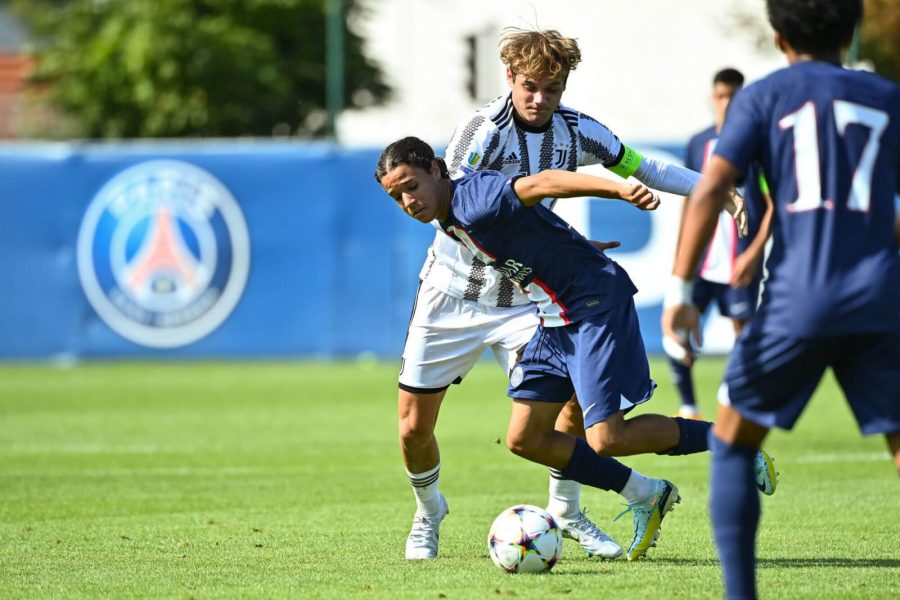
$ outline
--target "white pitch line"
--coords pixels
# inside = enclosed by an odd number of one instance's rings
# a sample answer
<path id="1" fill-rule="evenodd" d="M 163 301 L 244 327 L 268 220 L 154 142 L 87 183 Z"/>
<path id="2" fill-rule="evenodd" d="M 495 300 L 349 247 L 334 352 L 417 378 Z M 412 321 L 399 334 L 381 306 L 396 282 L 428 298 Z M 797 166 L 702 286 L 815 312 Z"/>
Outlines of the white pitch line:
<path id="1" fill-rule="evenodd" d="M 13 454 L 153 454 L 174 451 L 155 444 L 135 445 L 116 445 L 91 443 L 83 444 L 19 444 L 0 449 Z"/>
<path id="2" fill-rule="evenodd" d="M 298 474 L 305 474 L 315 471 L 315 468 L 300 465 L 281 467 L 248 467 L 228 466 L 206 467 L 179 467 L 97 468 L 62 470 L 37 470 L 33 469 L 23 470 L 14 469 L 8 470 L 0 469 L 0 477 L 45 477 L 49 476 L 68 477 L 123 477 L 146 476 L 169 476 L 192 477 L 200 475 L 229 475 L 233 476 L 250 475 L 264 475 L 279 474 L 283 475 Z"/>

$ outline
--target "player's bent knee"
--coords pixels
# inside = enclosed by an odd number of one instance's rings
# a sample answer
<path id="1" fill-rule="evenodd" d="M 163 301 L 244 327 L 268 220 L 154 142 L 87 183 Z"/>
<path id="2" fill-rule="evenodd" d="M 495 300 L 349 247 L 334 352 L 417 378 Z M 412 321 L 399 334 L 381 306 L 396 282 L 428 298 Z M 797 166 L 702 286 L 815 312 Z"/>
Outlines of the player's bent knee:
<path id="1" fill-rule="evenodd" d="M 440 405 L 445 392 L 441 391 L 433 394 L 422 394 L 401 390 L 399 396 L 398 405 L 399 421 L 398 426 L 400 440 L 404 447 L 415 447 L 429 443 L 433 437 Z"/>
<path id="2" fill-rule="evenodd" d="M 591 448 L 597 453 L 602 455 L 606 455 L 610 451 L 612 446 L 607 440 L 603 439 L 590 439 L 589 437 L 588 441 Z"/>
<path id="3" fill-rule="evenodd" d="M 534 437 L 523 435 L 516 433 L 508 433 L 506 441 L 507 448 L 514 454 L 527 459 L 531 459 L 535 457 L 539 445 L 534 443 L 535 439 Z"/>
<path id="4" fill-rule="evenodd" d="M 434 434 L 434 425 L 430 421 L 426 421 L 410 418 L 400 419 L 399 428 L 399 434 L 401 442 L 405 447 L 414 447 L 423 445 L 429 442 L 432 438 Z"/>
<path id="5" fill-rule="evenodd" d="M 521 456 L 526 451 L 526 447 L 524 438 L 513 433 L 508 433 L 506 439 L 506 447 L 514 454 Z"/>
<path id="6" fill-rule="evenodd" d="M 599 431 L 589 430 L 587 433 L 587 440 L 592 449 L 599 454 L 607 456 L 616 456 L 628 447 L 623 435 L 618 435 L 614 432 L 608 431 L 601 432 Z"/>

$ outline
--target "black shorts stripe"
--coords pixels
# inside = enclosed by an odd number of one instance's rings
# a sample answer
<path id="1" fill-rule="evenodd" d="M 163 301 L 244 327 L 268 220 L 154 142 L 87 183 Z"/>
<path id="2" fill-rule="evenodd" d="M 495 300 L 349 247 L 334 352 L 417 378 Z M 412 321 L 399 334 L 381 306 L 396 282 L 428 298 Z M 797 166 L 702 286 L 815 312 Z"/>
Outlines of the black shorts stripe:
<path id="1" fill-rule="evenodd" d="M 410 393 L 417 394 L 431 394 L 440 392 L 445 390 L 449 388 L 451 384 L 448 384 L 440 387 L 434 388 L 420 388 L 412 386 L 407 385 L 402 383 L 398 383 L 398 387 L 402 390 Z M 456 380 L 452 383 L 457 383 L 462 379 L 457 378 L 459 381 Z"/>

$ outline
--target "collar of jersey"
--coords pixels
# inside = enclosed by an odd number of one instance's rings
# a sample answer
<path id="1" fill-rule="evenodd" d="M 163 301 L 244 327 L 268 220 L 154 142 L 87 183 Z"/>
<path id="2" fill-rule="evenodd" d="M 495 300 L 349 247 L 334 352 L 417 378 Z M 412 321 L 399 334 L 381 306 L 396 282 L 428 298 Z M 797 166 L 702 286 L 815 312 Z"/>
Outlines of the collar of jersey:
<path id="1" fill-rule="evenodd" d="M 522 120 L 519 116 L 517 112 L 513 109 L 513 118 L 517 126 L 527 132 L 532 133 L 544 133 L 553 125 L 553 114 L 557 113 L 555 110 L 551 117 L 545 124 L 539 127 L 532 126 Z"/>

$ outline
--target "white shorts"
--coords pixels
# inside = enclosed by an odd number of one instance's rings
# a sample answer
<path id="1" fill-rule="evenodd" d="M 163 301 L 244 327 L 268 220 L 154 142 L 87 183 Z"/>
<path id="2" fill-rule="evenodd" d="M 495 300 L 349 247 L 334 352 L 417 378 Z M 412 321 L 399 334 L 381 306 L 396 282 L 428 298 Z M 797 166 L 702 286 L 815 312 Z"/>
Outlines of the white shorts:
<path id="1" fill-rule="evenodd" d="M 485 350 L 489 348 L 507 375 L 515 363 L 517 352 L 526 346 L 540 322 L 535 307 L 531 305 L 502 308 L 486 306 L 476 302 L 455 298 L 423 283 L 417 293 L 408 328 L 399 377 L 400 388 L 415 393 L 433 393 L 446 389 L 451 383 L 459 383 L 479 359 Z"/>

